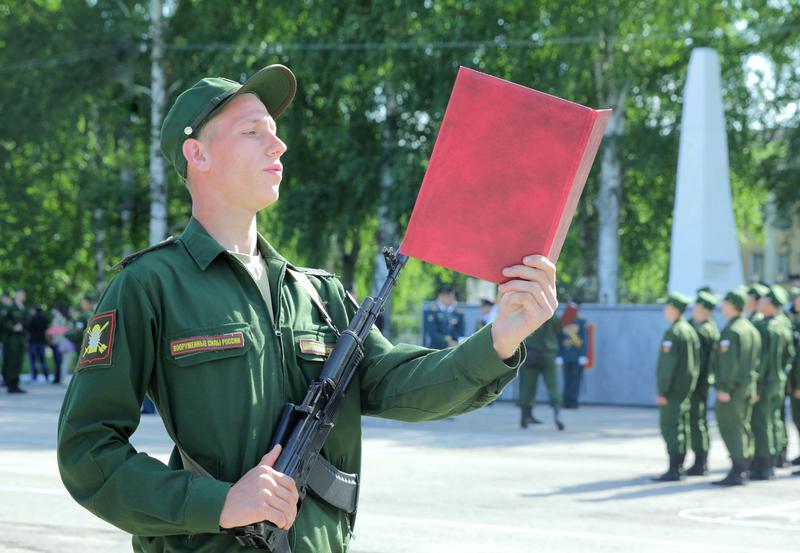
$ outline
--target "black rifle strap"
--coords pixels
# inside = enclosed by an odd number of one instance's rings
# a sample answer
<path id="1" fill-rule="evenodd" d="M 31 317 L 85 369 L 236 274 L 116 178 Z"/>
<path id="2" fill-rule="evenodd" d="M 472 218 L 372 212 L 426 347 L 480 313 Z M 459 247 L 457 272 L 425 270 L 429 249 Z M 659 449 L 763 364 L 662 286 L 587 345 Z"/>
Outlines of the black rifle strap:
<path id="1" fill-rule="evenodd" d="M 318 291 L 311 283 L 307 275 L 303 273 L 287 267 L 287 271 L 309 295 L 313 303 L 315 304 L 327 326 L 332 329 L 338 337 L 340 334 L 331 317 L 326 309 Z"/>

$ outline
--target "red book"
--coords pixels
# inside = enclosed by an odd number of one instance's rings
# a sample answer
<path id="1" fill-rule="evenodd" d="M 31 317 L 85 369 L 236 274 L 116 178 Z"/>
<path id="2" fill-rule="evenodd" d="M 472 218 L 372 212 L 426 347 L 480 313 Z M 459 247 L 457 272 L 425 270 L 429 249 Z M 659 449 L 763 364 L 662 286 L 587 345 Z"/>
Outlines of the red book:
<path id="1" fill-rule="evenodd" d="M 596 110 L 466 68 L 460 67 L 417 201 L 400 251 L 410 256 L 498 284 L 509 280 L 500 273 L 504 267 L 521 263 L 523 257 L 530 254 L 543 254 L 553 261 L 557 259 L 612 110 Z"/>

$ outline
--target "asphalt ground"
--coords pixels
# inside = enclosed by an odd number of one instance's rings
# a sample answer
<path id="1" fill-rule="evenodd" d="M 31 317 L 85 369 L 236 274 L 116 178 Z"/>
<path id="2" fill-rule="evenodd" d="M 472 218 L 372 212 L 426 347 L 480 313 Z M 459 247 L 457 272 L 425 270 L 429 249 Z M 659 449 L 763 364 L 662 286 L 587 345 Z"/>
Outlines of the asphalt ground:
<path id="1" fill-rule="evenodd" d="M 360 510 L 351 549 L 352 553 L 485 553 L 489 552 L 624 553 L 784 553 L 800 551 L 800 477 L 792 477 L 789 469 L 779 470 L 777 479 L 725 490 L 709 484 L 727 473 L 727 454 L 712 419 L 711 475 L 675 483 L 655 484 L 648 478 L 666 470 L 666 457 L 658 429 L 658 415 L 656 409 L 589 406 L 562 414 L 568 429 L 560 433 L 553 427 L 548 406 L 537 406 L 536 413 L 546 424 L 523 430 L 518 427 L 518 411 L 512 404 L 499 403 L 456 419 L 416 425 L 364 418 L 364 456 Z M 29 395 L 0 394 L 0 551 L 5 553 L 76 552 L 85 553 L 131 551 L 129 536 L 82 509 L 66 492 L 59 479 L 55 457 L 55 428 L 65 387 L 42 383 L 28 385 Z M 132 441 L 136 447 L 166 461 L 171 445 L 158 416 L 145 416 Z M 796 431 L 791 427 L 790 458 L 799 455 Z"/>

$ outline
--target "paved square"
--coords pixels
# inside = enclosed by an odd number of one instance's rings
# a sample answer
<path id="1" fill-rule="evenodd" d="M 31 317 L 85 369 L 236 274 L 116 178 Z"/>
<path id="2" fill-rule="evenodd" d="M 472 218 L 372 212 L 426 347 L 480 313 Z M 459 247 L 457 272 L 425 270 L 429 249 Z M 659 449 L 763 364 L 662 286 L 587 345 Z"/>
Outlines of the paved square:
<path id="1" fill-rule="evenodd" d="M 563 413 L 568 430 L 558 433 L 551 423 L 548 406 L 537 406 L 536 413 L 546 423 L 526 430 L 518 429 L 518 411 L 510 404 L 500 403 L 456 419 L 415 425 L 364 418 L 364 468 L 360 510 L 351 551 L 355 553 L 482 553 L 494 552 L 615 553 L 784 553 L 800 551 L 800 477 L 791 477 L 789 469 L 780 470 L 778 479 L 734 489 L 719 489 L 708 484 L 727 472 L 726 454 L 715 425 L 712 429 L 711 476 L 670 484 L 651 484 L 648 477 L 665 471 L 666 458 L 658 430 L 656 409 L 589 407 Z M 70 498 L 59 480 L 55 458 L 55 430 L 64 387 L 34 383 L 26 396 L 0 395 L 0 550 L 5 553 L 74 552 L 88 553 L 131 551 L 128 536 L 85 511 Z M 136 447 L 166 461 L 171 445 L 157 417 L 147 416 L 133 437 Z M 800 454 L 793 427 L 790 457 Z"/>

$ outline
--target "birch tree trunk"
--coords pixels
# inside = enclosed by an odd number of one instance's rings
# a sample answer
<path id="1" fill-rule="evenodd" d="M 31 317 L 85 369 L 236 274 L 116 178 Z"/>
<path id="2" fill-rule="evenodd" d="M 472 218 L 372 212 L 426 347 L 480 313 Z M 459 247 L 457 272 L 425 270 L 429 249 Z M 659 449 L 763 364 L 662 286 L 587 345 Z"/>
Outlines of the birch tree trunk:
<path id="1" fill-rule="evenodd" d="M 620 239 L 619 235 L 620 223 L 620 205 L 622 186 L 622 171 L 619 159 L 619 142 L 624 128 L 624 106 L 618 101 L 607 127 L 601 160 L 600 185 L 597 201 L 599 223 L 598 236 L 598 299 L 600 303 L 612 305 L 618 303 Z"/>
<path id="2" fill-rule="evenodd" d="M 150 91 L 151 107 L 150 162 L 149 166 L 151 203 L 150 212 L 149 243 L 154 244 L 164 239 L 167 232 L 167 186 L 164 160 L 160 152 L 160 130 L 163 118 L 166 100 L 166 86 L 163 65 L 163 8 L 161 0 L 150 0 L 152 53 L 151 66 L 151 84 Z"/>

